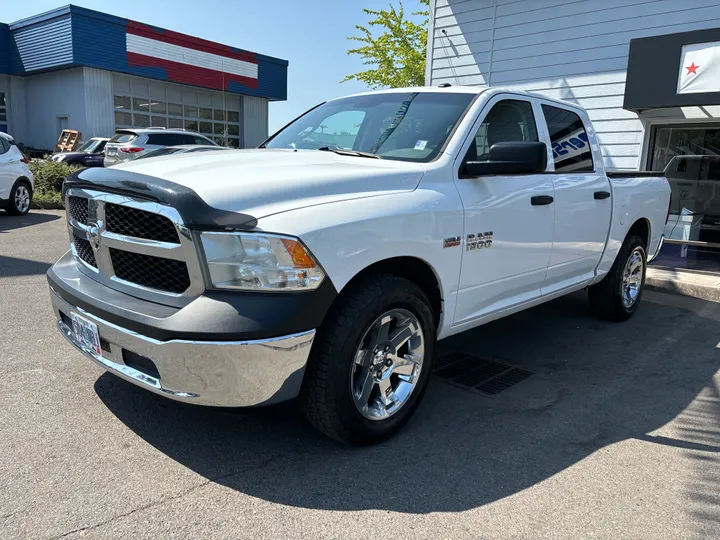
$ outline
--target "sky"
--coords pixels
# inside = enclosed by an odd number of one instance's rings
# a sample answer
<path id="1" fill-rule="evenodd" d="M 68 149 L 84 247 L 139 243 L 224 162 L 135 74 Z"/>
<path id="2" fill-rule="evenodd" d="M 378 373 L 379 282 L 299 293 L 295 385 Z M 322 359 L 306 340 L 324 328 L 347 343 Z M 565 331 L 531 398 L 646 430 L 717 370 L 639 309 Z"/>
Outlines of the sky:
<path id="1" fill-rule="evenodd" d="M 353 81 L 340 84 L 345 76 L 365 69 L 360 58 L 346 53 L 353 44 L 346 37 L 359 34 L 355 29 L 355 24 L 364 24 L 369 20 L 361 8 L 381 9 L 398 0 L 264 0 L 260 1 L 240 0 L 123 0 L 119 3 L 105 0 L 74 0 L 73 4 L 127 18 L 263 54 L 288 60 L 288 100 L 284 102 L 271 102 L 269 109 L 269 128 L 272 133 L 306 110 L 327 99 L 366 90 L 364 84 Z M 65 0 L 35 0 L 23 2 L 4 0 L 0 12 L 0 22 L 9 23 L 65 5 Z M 421 7 L 418 0 L 403 0 L 406 12 L 418 11 Z"/>

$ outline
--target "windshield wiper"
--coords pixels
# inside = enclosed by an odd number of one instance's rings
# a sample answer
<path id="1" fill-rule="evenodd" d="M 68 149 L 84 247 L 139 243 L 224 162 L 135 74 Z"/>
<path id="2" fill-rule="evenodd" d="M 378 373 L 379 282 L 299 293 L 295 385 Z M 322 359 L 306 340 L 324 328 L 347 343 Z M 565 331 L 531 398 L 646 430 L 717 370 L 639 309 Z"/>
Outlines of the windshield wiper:
<path id="1" fill-rule="evenodd" d="M 317 149 L 317 150 L 322 151 L 328 151 L 333 152 L 340 155 L 346 155 L 362 157 L 378 159 L 382 159 L 377 155 L 369 152 L 365 152 L 347 149 L 336 147 L 325 146 Z"/>

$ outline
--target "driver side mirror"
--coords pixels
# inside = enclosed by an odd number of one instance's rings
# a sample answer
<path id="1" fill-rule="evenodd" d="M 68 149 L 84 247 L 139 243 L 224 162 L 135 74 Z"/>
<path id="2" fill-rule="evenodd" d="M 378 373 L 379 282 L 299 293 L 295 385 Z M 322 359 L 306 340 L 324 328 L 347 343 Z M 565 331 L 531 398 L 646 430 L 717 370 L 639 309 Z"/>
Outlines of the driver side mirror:
<path id="1" fill-rule="evenodd" d="M 508 175 L 544 173 L 547 165 L 547 148 L 544 142 L 522 141 L 497 143 L 490 147 L 487 161 L 469 161 L 464 164 L 461 173 L 461 178 L 472 178 L 487 175 Z"/>

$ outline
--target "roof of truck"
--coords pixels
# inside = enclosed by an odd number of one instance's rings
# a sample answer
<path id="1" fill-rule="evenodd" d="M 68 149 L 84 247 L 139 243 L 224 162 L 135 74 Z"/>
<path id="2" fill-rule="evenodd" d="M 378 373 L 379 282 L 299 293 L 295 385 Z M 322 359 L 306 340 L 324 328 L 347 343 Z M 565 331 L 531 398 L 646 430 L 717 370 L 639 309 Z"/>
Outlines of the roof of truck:
<path id="1" fill-rule="evenodd" d="M 581 106 L 570 101 L 551 97 L 538 93 L 502 87 L 468 86 L 424 86 L 420 87 L 413 87 L 393 88 L 374 90 L 353 94 L 349 96 L 344 96 L 334 99 L 342 99 L 342 97 L 350 97 L 375 94 L 380 93 L 397 93 L 420 92 L 445 93 L 453 93 L 472 94 L 479 95 L 487 92 L 492 94 L 503 93 L 509 93 L 536 98 L 558 103 L 564 106 L 570 106 L 582 110 Z"/>

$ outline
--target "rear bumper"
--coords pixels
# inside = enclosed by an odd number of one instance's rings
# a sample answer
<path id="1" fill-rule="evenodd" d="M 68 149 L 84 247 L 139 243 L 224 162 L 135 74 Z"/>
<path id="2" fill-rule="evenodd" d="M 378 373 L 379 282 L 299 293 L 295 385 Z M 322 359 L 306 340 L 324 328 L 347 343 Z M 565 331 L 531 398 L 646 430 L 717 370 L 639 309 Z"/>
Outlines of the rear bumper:
<path id="1" fill-rule="evenodd" d="M 229 407 L 240 407 L 271 404 L 294 398 L 299 392 L 305 367 L 315 335 L 315 330 L 274 338 L 242 341 L 204 341 L 182 340 L 158 341 L 106 321 L 66 301 L 51 286 L 50 295 L 59 330 L 67 340 L 102 368 L 132 383 L 158 394 L 180 401 L 202 405 Z M 103 344 L 102 356 L 85 348 L 74 339 L 71 329 L 67 323 L 72 313 L 80 315 L 96 324 Z M 145 367 L 131 367 L 128 352 L 149 359 L 157 369 L 153 374 Z"/>

